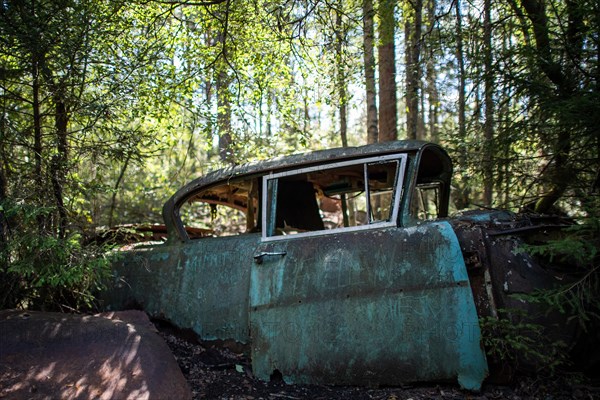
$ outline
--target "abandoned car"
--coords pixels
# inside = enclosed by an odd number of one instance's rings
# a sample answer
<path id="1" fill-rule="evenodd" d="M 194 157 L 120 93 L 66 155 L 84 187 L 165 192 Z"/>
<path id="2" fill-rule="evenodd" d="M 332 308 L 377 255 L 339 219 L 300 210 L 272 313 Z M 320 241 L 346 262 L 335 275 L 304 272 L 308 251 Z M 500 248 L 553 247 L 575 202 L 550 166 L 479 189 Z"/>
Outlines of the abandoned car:
<path id="1" fill-rule="evenodd" d="M 103 296 L 108 308 L 140 307 L 153 317 L 165 319 L 181 328 L 190 328 L 203 340 L 231 340 L 247 345 L 254 375 L 266 380 L 276 372 L 288 383 L 395 385 L 409 382 L 453 380 L 465 389 L 478 390 L 489 372 L 479 326 L 479 316 L 495 316 L 498 308 L 511 306 L 510 294 L 542 279 L 553 280 L 535 262 L 515 249 L 514 237 L 504 240 L 503 232 L 535 230 L 535 222 L 518 220 L 509 212 L 487 211 L 447 219 L 452 163 L 446 152 L 436 144 L 419 141 L 398 141 L 357 147 L 323 150 L 218 170 L 189 183 L 174 194 L 162 209 L 168 239 L 126 251 L 115 266 L 114 278 Z"/>

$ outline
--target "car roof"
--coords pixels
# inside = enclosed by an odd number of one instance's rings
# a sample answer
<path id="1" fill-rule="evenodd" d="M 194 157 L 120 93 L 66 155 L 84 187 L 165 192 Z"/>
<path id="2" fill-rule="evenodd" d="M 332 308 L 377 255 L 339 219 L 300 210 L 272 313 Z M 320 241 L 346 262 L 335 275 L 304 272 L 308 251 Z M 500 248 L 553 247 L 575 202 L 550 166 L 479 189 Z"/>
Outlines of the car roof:
<path id="1" fill-rule="evenodd" d="M 449 158 L 443 148 L 436 144 L 430 142 L 418 140 L 399 140 L 354 147 L 345 147 L 313 151 L 309 152 L 278 157 L 262 161 L 251 162 L 219 169 L 193 180 L 178 190 L 163 206 L 163 218 L 169 232 L 169 237 L 175 234 L 181 237 L 182 233 L 178 231 L 175 220 L 178 207 L 191 196 L 197 192 L 220 182 L 251 176 L 257 176 L 321 164 L 362 158 L 371 156 L 380 156 L 398 153 L 420 153 L 427 148 L 436 150 L 435 153 L 444 154 L 444 158 Z"/>
<path id="2" fill-rule="evenodd" d="M 251 162 L 224 168 L 211 172 L 188 183 L 173 195 L 172 199 L 175 203 L 184 198 L 190 193 L 195 191 L 199 188 L 210 185 L 217 182 L 247 175 L 258 175 L 328 162 L 332 162 L 370 156 L 404 152 L 417 152 L 428 146 L 439 147 L 431 142 L 416 140 L 400 140 L 353 147 L 345 147 L 321 150 L 278 157 L 262 161 Z"/>

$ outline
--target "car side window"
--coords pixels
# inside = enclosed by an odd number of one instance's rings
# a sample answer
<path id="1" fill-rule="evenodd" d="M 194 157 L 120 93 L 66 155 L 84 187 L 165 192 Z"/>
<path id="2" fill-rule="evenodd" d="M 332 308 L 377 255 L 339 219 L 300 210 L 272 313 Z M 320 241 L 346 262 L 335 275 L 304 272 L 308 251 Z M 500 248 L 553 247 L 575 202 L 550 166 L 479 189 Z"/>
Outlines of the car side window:
<path id="1" fill-rule="evenodd" d="M 406 160 L 404 155 L 374 157 L 357 161 L 341 162 L 268 175 L 263 178 L 264 192 L 263 200 L 264 218 L 263 240 L 276 240 L 289 235 L 299 235 L 304 236 L 324 234 L 332 231 L 356 229 L 366 229 L 377 226 L 395 225 L 397 220 L 399 201 Z"/>
<path id="2" fill-rule="evenodd" d="M 190 240 L 202 237 L 215 237 L 230 236 L 248 233 L 256 232 L 257 228 L 258 194 L 258 179 L 254 178 L 241 181 L 228 182 L 213 186 L 193 194 L 182 204 L 179 210 L 179 215 Z"/>
<path id="3" fill-rule="evenodd" d="M 448 157 L 437 148 L 428 147 L 421 152 L 416 173 L 415 182 L 409 197 L 408 211 L 412 222 L 419 223 L 423 221 L 429 221 L 447 217 L 448 211 L 450 180 L 452 173 L 452 165 Z"/>
<path id="4" fill-rule="evenodd" d="M 434 220 L 440 217 L 440 200 L 441 182 L 433 182 L 431 183 L 425 183 L 417 184 L 413 196 L 412 202 L 414 215 L 420 220 L 424 221 L 429 220 Z"/>

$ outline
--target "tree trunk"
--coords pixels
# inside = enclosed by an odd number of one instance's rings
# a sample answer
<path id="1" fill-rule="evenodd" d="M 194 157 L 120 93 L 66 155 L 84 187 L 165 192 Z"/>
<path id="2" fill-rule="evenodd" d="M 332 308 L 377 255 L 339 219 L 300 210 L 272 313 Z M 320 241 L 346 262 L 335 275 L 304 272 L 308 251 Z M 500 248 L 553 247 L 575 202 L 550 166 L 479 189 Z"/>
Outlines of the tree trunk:
<path id="1" fill-rule="evenodd" d="M 484 49 L 484 104 L 485 108 L 484 131 L 484 153 L 483 157 L 484 181 L 484 195 L 483 202 L 487 207 L 491 207 L 493 202 L 493 158 L 494 120 L 494 105 L 493 101 L 494 79 L 494 73 L 492 63 L 492 42 L 491 19 L 491 0 L 484 0 L 484 41 L 483 45 Z"/>
<path id="2" fill-rule="evenodd" d="M 456 56 L 458 67 L 459 78 L 458 89 L 458 134 L 462 144 L 464 143 L 466 136 L 466 75 L 464 59 L 462 21 L 461 4 L 460 0 L 455 0 L 456 20 L 456 27 L 457 31 L 456 40 Z M 466 150 L 460 155 L 466 160 Z"/>
<path id="3" fill-rule="evenodd" d="M 229 78 L 226 72 L 222 72 L 218 75 L 216 84 L 217 98 L 217 126 L 219 137 L 218 146 L 219 144 L 219 155 L 222 161 L 230 163 L 233 163 L 233 152 L 231 147 L 232 143 L 231 128 L 231 109 L 229 87 Z"/>
<path id="4" fill-rule="evenodd" d="M 367 143 L 374 143 L 378 142 L 378 122 L 376 98 L 375 73 L 374 42 L 374 12 L 372 0 L 363 0 L 363 22 L 364 34 L 363 38 L 364 60 L 365 85 L 366 91 L 367 121 Z"/>
<path id="5" fill-rule="evenodd" d="M 596 168 L 597 172 L 591 188 L 590 193 L 600 195 L 600 133 L 599 131 L 595 138 L 596 144 Z M 596 98 L 600 98 L 600 44 L 596 44 L 596 52 L 595 85 Z M 597 4 L 594 14 L 595 18 L 595 26 L 600 28 L 600 4 Z"/>
<path id="6" fill-rule="evenodd" d="M 304 89 L 303 102 L 303 131 L 304 137 L 309 137 L 310 135 L 310 121 L 311 123 L 310 116 L 310 101 L 308 91 L 308 89 Z"/>
<path id="7" fill-rule="evenodd" d="M 405 24 L 406 62 L 406 95 L 407 117 L 407 135 L 408 139 L 417 139 L 422 135 L 419 135 L 419 88 L 421 80 L 421 63 L 420 59 L 421 47 L 422 19 L 422 14 L 423 0 L 416 0 L 410 3 L 413 6 L 412 11 L 406 18 Z"/>
<path id="8" fill-rule="evenodd" d="M 380 21 L 379 28 L 379 44 L 378 48 L 379 68 L 379 142 L 397 140 L 397 106 L 396 93 L 395 70 L 395 51 L 394 30 L 395 26 L 394 9 L 394 0 L 382 0 L 379 6 L 378 12 Z"/>
<path id="9" fill-rule="evenodd" d="M 426 71 L 428 102 L 428 108 L 429 140 L 436 142 L 439 142 L 439 93 L 437 87 L 437 71 L 435 67 L 436 63 L 436 57 L 435 44 L 427 46 L 429 48 Z M 437 29 L 435 25 L 436 19 L 435 13 L 436 5 L 436 0 L 428 0 L 427 11 L 427 22 L 428 32 L 433 32 Z M 438 37 L 437 33 L 434 38 Z"/>
<path id="10" fill-rule="evenodd" d="M 458 70 L 458 105 L 457 103 L 458 114 L 458 171 L 461 177 L 459 185 L 458 195 L 456 197 L 456 207 L 460 210 L 469 206 L 470 202 L 470 196 L 469 177 L 467 173 L 467 165 L 468 157 L 466 139 L 467 141 L 466 126 L 466 74 L 464 56 L 462 20 L 461 4 L 460 0 L 456 0 L 455 4 L 456 26 L 456 55 Z"/>
<path id="11" fill-rule="evenodd" d="M 429 109 L 428 115 L 429 129 L 429 140 L 435 142 L 439 142 L 439 106 L 440 102 L 436 82 L 437 84 L 437 71 L 434 69 L 433 61 L 428 63 L 427 72 L 428 105 Z"/>
<path id="12" fill-rule="evenodd" d="M 59 238 L 64 238 L 66 234 L 67 222 L 67 213 L 65 208 L 63 195 L 65 178 L 67 173 L 68 151 L 68 128 L 69 118 L 68 109 L 65 102 L 62 88 L 55 88 L 54 100 L 55 110 L 56 148 L 57 153 L 53 158 L 51 164 L 51 178 L 56 205 L 59 216 L 57 229 Z"/>
<path id="13" fill-rule="evenodd" d="M 271 118 L 272 114 L 273 102 L 274 95 L 271 91 L 271 89 L 269 89 L 269 91 L 267 95 L 267 101 L 266 130 L 266 134 L 267 138 L 273 137 L 272 136 L 272 122 Z"/>
<path id="14" fill-rule="evenodd" d="M 340 8 L 342 4 L 338 4 L 338 8 L 336 11 L 336 47 L 335 45 L 336 52 L 337 82 L 338 100 L 339 104 L 338 109 L 340 121 L 340 136 L 343 148 L 348 146 L 347 133 L 347 103 L 346 84 L 344 63 L 343 54 L 343 49 L 345 33 L 342 21 L 342 17 Z"/>
<path id="15" fill-rule="evenodd" d="M 4 212 L 4 208 L 0 206 L 0 261 L 2 262 L 2 266 L 0 269 L 0 273 L 2 273 L 5 265 L 7 265 L 6 259 L 8 255 L 4 252 L 8 244 L 8 222 L 7 217 Z M 7 183 L 6 178 L 4 172 L 4 166 L 0 166 L 0 205 L 3 205 L 7 197 Z"/>
<path id="16" fill-rule="evenodd" d="M 578 71 L 574 71 L 566 63 L 581 62 L 580 58 L 582 50 L 581 32 L 585 29 L 578 3 L 573 1 L 566 1 L 567 21 L 568 25 L 565 34 L 565 50 L 569 57 L 564 61 L 555 61 L 551 46 L 547 15 L 544 2 L 539 0 L 520 0 L 532 25 L 535 40 L 536 60 L 541 71 L 555 87 L 556 99 L 563 103 L 570 103 L 576 95 L 576 86 L 571 78 L 577 75 Z M 565 115 L 559 115 L 559 119 L 563 119 L 563 126 L 553 140 L 553 159 L 549 168 L 545 169 L 542 179 L 550 183 L 550 190 L 540 198 L 535 207 L 535 211 L 542 213 L 549 212 L 554 203 L 561 197 L 574 178 L 570 169 L 570 161 L 572 142 L 571 133 L 568 126 L 569 122 L 564 120 Z"/>
<path id="17" fill-rule="evenodd" d="M 114 211 L 116 207 L 116 201 L 118 190 L 127 169 L 129 163 L 131 159 L 131 153 L 129 153 L 126 158 L 122 167 L 120 173 L 114 186 L 111 201 L 109 214 L 108 225 L 111 229 L 113 227 L 113 223 Z"/>
<path id="18" fill-rule="evenodd" d="M 32 57 L 32 96 L 33 118 L 33 125 L 34 143 L 33 147 L 34 157 L 34 177 L 38 191 L 37 195 L 41 202 L 44 198 L 43 189 L 45 185 L 42 168 L 42 121 L 40 99 L 40 81 L 39 83 L 40 72 L 39 57 L 34 50 Z M 38 228 L 40 235 L 44 235 L 46 228 L 46 218 L 38 214 L 37 219 Z"/>
<path id="19" fill-rule="evenodd" d="M 219 32 L 216 39 L 217 44 L 221 49 L 220 59 L 217 63 L 218 72 L 216 82 L 217 108 L 217 128 L 219 136 L 219 155 L 221 160 L 231 164 L 235 163 L 232 146 L 231 103 L 231 93 L 230 91 L 231 79 L 228 72 L 229 67 L 228 56 L 228 45 L 227 41 L 230 0 L 227 0 L 223 14 L 223 27 Z"/>

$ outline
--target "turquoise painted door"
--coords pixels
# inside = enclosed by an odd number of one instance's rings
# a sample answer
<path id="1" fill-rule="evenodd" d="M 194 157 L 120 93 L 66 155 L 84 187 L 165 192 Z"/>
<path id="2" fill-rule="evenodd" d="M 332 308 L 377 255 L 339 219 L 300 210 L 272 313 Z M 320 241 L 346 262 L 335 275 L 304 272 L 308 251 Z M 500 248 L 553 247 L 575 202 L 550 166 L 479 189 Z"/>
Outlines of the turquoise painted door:
<path id="1" fill-rule="evenodd" d="M 468 389 L 478 389 L 487 374 L 487 365 L 481 345 L 479 325 L 465 266 L 455 234 L 447 222 L 436 222 L 410 228 L 383 228 L 299 238 L 291 236 L 260 244 L 257 255 L 263 254 L 252 267 L 249 300 L 253 371 L 258 377 L 265 379 L 278 370 L 289 383 L 385 384 L 395 385 L 407 382 L 447 379 L 457 379 L 461 386 Z"/>

